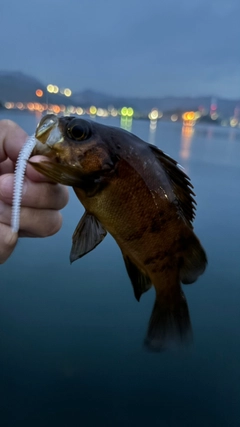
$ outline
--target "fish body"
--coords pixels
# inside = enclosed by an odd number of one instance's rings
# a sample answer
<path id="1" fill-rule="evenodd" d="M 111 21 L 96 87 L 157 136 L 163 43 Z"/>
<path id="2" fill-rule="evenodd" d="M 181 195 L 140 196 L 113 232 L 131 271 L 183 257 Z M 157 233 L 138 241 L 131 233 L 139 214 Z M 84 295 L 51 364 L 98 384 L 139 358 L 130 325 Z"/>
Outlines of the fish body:
<path id="1" fill-rule="evenodd" d="M 162 350 L 171 343 L 188 341 L 191 335 L 191 324 L 186 300 L 181 288 L 181 283 L 192 283 L 204 272 L 207 262 L 206 254 L 194 232 L 192 224 L 195 213 L 194 193 L 189 179 L 179 167 L 176 162 L 154 146 L 146 143 L 137 137 L 123 130 L 72 117 L 58 117 L 50 115 L 43 118 L 36 131 L 38 142 L 33 154 L 44 154 L 54 161 L 32 164 L 35 168 L 55 181 L 73 187 L 76 194 L 86 210 L 74 233 L 70 260 L 74 261 L 96 247 L 103 239 L 108 232 L 113 236 L 122 252 L 124 260 L 137 300 L 153 285 L 156 291 L 156 299 L 148 328 L 145 344 L 150 350 Z"/>

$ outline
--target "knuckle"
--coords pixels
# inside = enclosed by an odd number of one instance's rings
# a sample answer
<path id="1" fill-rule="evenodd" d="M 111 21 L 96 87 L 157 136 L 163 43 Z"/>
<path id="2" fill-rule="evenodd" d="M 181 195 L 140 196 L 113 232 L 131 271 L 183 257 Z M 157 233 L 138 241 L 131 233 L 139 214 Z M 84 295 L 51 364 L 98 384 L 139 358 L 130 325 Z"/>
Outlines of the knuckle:
<path id="1" fill-rule="evenodd" d="M 62 186 L 61 185 L 60 191 L 61 195 L 60 200 L 61 204 L 60 202 L 60 209 L 64 208 L 67 204 L 69 200 L 69 192 L 67 188 L 68 187 Z"/>
<path id="2" fill-rule="evenodd" d="M 48 221 L 45 222 L 44 227 L 42 230 L 42 237 L 48 237 L 53 235 L 57 233 L 60 229 L 62 225 L 62 215 L 58 212 L 54 212 L 53 214 L 52 212 L 51 218 L 49 217 Z"/>

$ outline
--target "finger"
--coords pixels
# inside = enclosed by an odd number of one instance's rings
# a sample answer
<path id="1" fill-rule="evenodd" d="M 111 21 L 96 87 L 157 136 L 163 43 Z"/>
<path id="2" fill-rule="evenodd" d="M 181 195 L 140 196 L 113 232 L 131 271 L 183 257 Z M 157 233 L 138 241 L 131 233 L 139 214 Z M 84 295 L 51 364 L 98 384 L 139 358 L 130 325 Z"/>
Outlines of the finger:
<path id="1" fill-rule="evenodd" d="M 63 208 L 68 203 L 69 195 L 67 187 L 57 184 L 50 183 L 44 182 L 33 182 L 29 179 L 25 178 L 23 186 L 23 192 L 21 205 L 25 207 L 43 209 L 51 209 L 58 210 Z M 0 198 L 5 204 L 11 205 L 12 203 L 13 192 L 14 178 L 13 174 L 7 174 L 0 177 Z"/>
<path id="2" fill-rule="evenodd" d="M 47 210 L 43 209 L 43 210 L 28 208 L 22 208 L 20 216 L 20 224 L 19 237 L 48 237 L 53 235 L 57 233 L 61 229 L 62 223 L 62 216 L 59 211 Z"/>
<path id="3" fill-rule="evenodd" d="M 0 164 L 0 175 L 2 175 L 8 173 L 13 173 L 15 168 L 15 164 L 8 158 L 8 159 L 4 161 L 1 163 Z"/>
<path id="4" fill-rule="evenodd" d="M 21 128 L 17 124 L 10 120 L 2 120 L 0 123 L 0 162 L 5 161 L 8 157 L 15 162 L 19 153 L 20 149 L 21 149 L 25 142 L 27 137 L 27 133 Z"/>
<path id="5" fill-rule="evenodd" d="M 13 251 L 16 245 L 18 236 L 16 232 L 15 234 L 8 225 L 2 224 L 0 222 L 0 264 L 2 264 L 6 261 Z"/>
<path id="6" fill-rule="evenodd" d="M 62 217 L 60 213 L 55 210 L 41 209 L 37 209 L 25 207 L 22 207 L 20 214 L 20 227 L 19 236 L 24 237 L 45 237 L 50 236 L 56 233 L 60 230 L 62 223 Z M 11 206 L 7 205 L 0 201 L 0 223 L 10 226 L 11 222 Z"/>

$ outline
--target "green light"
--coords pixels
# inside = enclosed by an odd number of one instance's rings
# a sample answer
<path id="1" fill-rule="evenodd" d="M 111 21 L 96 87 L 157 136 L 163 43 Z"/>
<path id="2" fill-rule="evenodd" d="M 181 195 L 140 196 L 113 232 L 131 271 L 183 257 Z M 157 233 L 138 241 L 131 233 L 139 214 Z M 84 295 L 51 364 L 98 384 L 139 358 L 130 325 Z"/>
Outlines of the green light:
<path id="1" fill-rule="evenodd" d="M 134 115 L 134 111 L 132 107 L 130 107 L 127 109 L 127 113 L 128 117 L 132 117 Z"/>
<path id="2" fill-rule="evenodd" d="M 128 112 L 128 111 L 127 107 L 123 107 L 121 110 L 121 115 L 123 116 L 127 116 Z"/>

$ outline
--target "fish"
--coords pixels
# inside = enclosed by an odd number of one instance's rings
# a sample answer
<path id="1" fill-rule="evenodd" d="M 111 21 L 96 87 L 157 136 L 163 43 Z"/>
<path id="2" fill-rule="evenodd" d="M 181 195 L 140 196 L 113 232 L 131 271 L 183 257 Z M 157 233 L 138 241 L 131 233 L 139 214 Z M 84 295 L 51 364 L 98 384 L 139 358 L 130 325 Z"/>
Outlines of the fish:
<path id="1" fill-rule="evenodd" d="M 128 275 L 131 281 L 135 298 L 139 301 L 142 295 L 154 286 L 155 292 L 155 301 L 144 341 L 144 347 L 151 351 L 160 351 L 177 346 L 188 345 L 192 339 L 192 329 L 188 306 L 181 284 L 192 284 L 204 272 L 207 264 L 207 256 L 193 229 L 193 223 L 196 211 L 196 202 L 191 181 L 177 162 L 155 146 L 147 143 L 131 133 L 119 128 L 108 126 L 73 116 L 58 117 L 49 113 L 40 122 L 36 130 L 35 137 L 37 142 L 32 153 L 47 156 L 49 160 L 38 162 L 29 162 L 36 170 L 57 183 L 73 187 L 75 193 L 85 209 L 85 213 L 80 220 L 73 234 L 70 261 L 73 262 L 87 254 L 100 244 L 108 233 L 112 235 L 121 251 Z"/>

